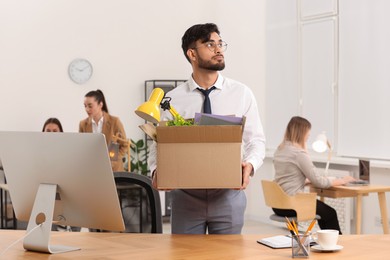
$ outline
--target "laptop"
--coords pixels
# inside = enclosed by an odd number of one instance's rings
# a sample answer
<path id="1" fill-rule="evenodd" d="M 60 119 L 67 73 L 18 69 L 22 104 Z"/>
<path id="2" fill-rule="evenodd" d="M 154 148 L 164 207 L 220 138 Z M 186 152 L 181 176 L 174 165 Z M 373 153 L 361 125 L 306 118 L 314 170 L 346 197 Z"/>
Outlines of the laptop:
<path id="1" fill-rule="evenodd" d="M 368 160 L 359 159 L 359 178 L 358 180 L 347 183 L 345 186 L 365 186 L 369 185 L 370 175 L 370 161 Z"/>

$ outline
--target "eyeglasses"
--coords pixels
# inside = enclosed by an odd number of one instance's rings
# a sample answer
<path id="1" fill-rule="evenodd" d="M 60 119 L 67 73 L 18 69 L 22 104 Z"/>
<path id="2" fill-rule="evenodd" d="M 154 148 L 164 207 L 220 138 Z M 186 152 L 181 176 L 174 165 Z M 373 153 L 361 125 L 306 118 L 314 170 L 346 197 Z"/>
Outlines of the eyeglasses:
<path id="1" fill-rule="evenodd" d="M 205 43 L 204 42 L 204 46 L 206 46 L 210 51 L 215 52 L 216 48 L 220 49 L 222 52 L 226 51 L 227 47 L 227 43 L 223 41 L 216 43 L 212 41 L 210 41 Z M 200 46 L 199 47 L 195 47 L 191 49 L 196 49 L 202 47 Z"/>

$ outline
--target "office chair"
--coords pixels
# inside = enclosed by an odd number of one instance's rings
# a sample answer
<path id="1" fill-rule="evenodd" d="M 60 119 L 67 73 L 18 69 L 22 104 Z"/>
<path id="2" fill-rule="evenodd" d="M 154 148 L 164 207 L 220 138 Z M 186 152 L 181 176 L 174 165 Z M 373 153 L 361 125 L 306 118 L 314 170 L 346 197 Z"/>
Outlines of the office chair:
<path id="1" fill-rule="evenodd" d="M 10 198 L 8 187 L 5 176 L 1 161 L 0 162 L 0 221 L 0 229 L 17 229 L 18 227 L 18 223 L 11 203 Z M 10 227 L 9 222 L 11 222 L 11 226 Z"/>
<path id="2" fill-rule="evenodd" d="M 144 233 L 162 233 L 162 216 L 159 192 L 152 187 L 152 182 L 150 178 L 139 174 L 126 172 L 114 172 L 114 177 L 116 184 L 124 221 L 126 228 L 124 232 Z"/>
<path id="3" fill-rule="evenodd" d="M 315 218 L 320 220 L 320 216 L 316 215 L 316 205 L 317 193 L 299 193 L 293 196 L 289 196 L 276 182 L 268 180 L 262 180 L 263 193 L 266 205 L 272 208 L 285 209 L 291 209 L 296 212 L 297 216 L 294 218 L 289 217 L 289 219 L 293 219 L 297 222 L 302 222 L 312 220 Z M 286 222 L 285 217 L 274 214 L 272 214 L 269 219 L 280 222 Z"/>

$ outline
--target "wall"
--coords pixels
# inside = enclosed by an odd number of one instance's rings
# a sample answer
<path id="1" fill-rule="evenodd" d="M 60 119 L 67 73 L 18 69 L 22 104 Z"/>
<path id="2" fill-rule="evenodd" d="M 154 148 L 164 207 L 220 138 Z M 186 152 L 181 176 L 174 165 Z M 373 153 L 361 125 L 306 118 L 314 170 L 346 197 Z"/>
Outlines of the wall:
<path id="1" fill-rule="evenodd" d="M 390 123 L 389 118 L 390 104 L 386 99 L 390 95 L 388 71 L 390 35 L 387 31 L 389 2 L 384 0 L 373 1 L 365 0 L 326 0 L 275 0 L 267 2 L 266 37 L 266 52 L 267 90 L 266 118 L 268 137 L 267 148 L 275 148 L 280 141 L 286 123 L 292 115 L 301 115 L 310 120 L 312 124 L 312 137 L 325 130 L 336 154 L 343 156 L 390 160 Z"/>
<path id="2" fill-rule="evenodd" d="M 309 0 L 275 0 L 267 2 L 266 37 L 266 51 L 267 57 L 266 61 L 267 83 L 266 123 L 268 132 L 267 139 L 267 148 L 274 149 L 278 146 L 283 136 L 286 125 L 292 116 L 299 115 L 308 119 L 312 124 L 312 133 L 309 143 L 311 143 L 318 134 L 325 131 L 333 146 L 337 150 L 337 134 L 335 128 L 337 118 L 338 62 L 338 0 L 317 1 Z M 280 5 L 284 7 L 282 11 Z"/>
<path id="3" fill-rule="evenodd" d="M 390 34 L 387 26 L 390 21 L 387 11 L 390 7 L 390 2 L 383 0 L 370 1 L 366 0 L 342 0 L 340 4 L 340 80 L 339 133 L 339 154 L 342 155 L 390 160 L 390 120 L 390 104 L 388 100 L 390 93 L 390 79 L 388 71 L 390 65 L 389 54 Z"/>
<path id="4" fill-rule="evenodd" d="M 229 45 L 226 54 L 226 68 L 223 74 L 247 84 L 252 88 L 259 103 L 260 114 L 264 114 L 265 79 L 264 74 L 264 1 L 246 0 L 242 1 L 170 0 L 158 1 L 108 0 L 54 0 L 1 0 L 0 5 L 0 104 L 2 115 L 0 122 L 0 130 L 40 131 L 45 120 L 49 117 L 58 117 L 61 121 L 65 131 L 78 131 L 78 122 L 86 116 L 83 105 L 84 96 L 89 90 L 102 89 L 105 94 L 110 112 L 120 118 L 124 124 L 127 136 L 137 140 L 143 136 L 137 125 L 144 123 L 133 112 L 144 99 L 144 81 L 152 79 L 186 79 L 190 76 L 191 68 L 181 52 L 181 38 L 185 30 L 192 25 L 198 23 L 213 22 L 218 24 L 223 38 Z M 94 70 L 92 78 L 86 84 L 78 85 L 69 80 L 67 68 L 71 60 L 80 57 L 85 58 L 91 61 Z"/>

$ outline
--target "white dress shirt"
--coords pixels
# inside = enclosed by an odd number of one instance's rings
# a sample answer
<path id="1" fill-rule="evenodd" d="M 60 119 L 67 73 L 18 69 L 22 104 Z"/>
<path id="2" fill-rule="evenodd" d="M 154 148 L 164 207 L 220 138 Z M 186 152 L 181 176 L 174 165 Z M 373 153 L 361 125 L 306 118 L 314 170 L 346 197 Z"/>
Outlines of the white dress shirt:
<path id="1" fill-rule="evenodd" d="M 245 116 L 246 119 L 243 136 L 242 149 L 243 161 L 251 163 L 255 171 L 262 165 L 265 154 L 265 137 L 259 114 L 256 100 L 251 90 L 245 85 L 239 82 L 226 78 L 225 79 L 220 73 L 214 86 L 217 88 L 209 94 L 211 105 L 212 113 L 216 115 L 234 115 L 240 117 Z M 198 86 L 191 76 L 191 79 L 168 92 L 166 96 L 172 98 L 171 105 L 183 118 L 193 118 L 196 112 L 201 112 L 203 106 L 204 96 L 201 92 L 197 90 Z M 149 169 L 153 172 L 156 168 L 156 143 L 153 143 L 150 150 L 149 162 Z M 172 120 L 172 116 L 168 110 L 162 112 L 161 121 Z"/>
<path id="2" fill-rule="evenodd" d="M 91 118 L 92 123 L 92 127 L 93 133 L 102 133 L 102 132 L 104 117 L 102 116 L 96 125 L 96 122 L 92 119 Z"/>

